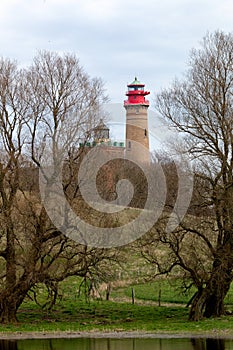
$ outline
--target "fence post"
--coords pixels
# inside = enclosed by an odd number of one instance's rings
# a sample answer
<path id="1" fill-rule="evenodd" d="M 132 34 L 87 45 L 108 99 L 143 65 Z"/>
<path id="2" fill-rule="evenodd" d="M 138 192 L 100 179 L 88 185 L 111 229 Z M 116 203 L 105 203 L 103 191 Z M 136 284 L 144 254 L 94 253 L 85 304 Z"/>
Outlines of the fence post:
<path id="1" fill-rule="evenodd" d="M 158 305 L 160 308 L 161 304 L 161 286 L 159 286 L 158 300 Z"/>
<path id="2" fill-rule="evenodd" d="M 132 304 L 136 303 L 135 302 L 135 291 L 133 287 L 132 289 Z"/>
<path id="3" fill-rule="evenodd" d="M 106 289 L 106 301 L 109 301 L 111 288 L 111 284 L 109 282 Z"/>

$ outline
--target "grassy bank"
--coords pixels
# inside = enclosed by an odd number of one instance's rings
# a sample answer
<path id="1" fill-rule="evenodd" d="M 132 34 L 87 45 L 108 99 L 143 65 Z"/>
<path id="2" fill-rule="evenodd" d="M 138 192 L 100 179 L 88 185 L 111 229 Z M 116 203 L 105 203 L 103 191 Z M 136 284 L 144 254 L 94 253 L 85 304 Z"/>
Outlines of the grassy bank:
<path id="1" fill-rule="evenodd" d="M 0 325 L 0 332 L 39 332 L 83 331 L 139 331 L 163 333 L 190 333 L 211 332 L 229 334 L 233 334 L 233 318 L 228 316 L 218 319 L 203 320 L 195 323 L 187 321 L 188 310 L 183 307 L 163 307 L 139 305 L 134 305 L 127 303 L 104 302 L 92 302 L 91 304 L 81 303 L 71 304 L 57 308 L 49 313 L 34 309 L 21 309 L 19 315 L 19 324 L 15 325 Z"/>
<path id="2" fill-rule="evenodd" d="M 0 325 L 0 332 L 53 332 L 70 331 L 74 332 L 91 331 L 127 331 L 153 332 L 160 333 L 211 333 L 227 335 L 233 334 L 233 316 L 226 316 L 220 319 L 208 319 L 193 323 L 187 321 L 188 317 L 188 309 L 184 306 L 190 296 L 183 296 L 178 293 L 176 286 L 172 286 L 166 281 L 144 285 L 137 285 L 133 286 L 136 296 L 136 301 L 134 305 L 129 302 L 121 302 L 118 300 L 130 299 L 130 293 L 133 287 L 118 288 L 113 290 L 111 295 L 112 301 L 97 300 L 97 301 L 85 302 L 83 296 L 77 297 L 77 282 L 71 280 L 63 286 L 63 296 L 52 311 L 47 311 L 41 308 L 28 299 L 22 306 L 18 315 L 19 323 L 12 325 Z M 156 301 L 159 289 L 161 290 L 161 306 L 159 307 Z M 229 308 L 231 308 L 231 293 L 228 298 L 230 303 Z M 165 302 L 169 302 L 169 306 L 164 305 Z M 179 305 L 175 304 L 179 301 Z"/>

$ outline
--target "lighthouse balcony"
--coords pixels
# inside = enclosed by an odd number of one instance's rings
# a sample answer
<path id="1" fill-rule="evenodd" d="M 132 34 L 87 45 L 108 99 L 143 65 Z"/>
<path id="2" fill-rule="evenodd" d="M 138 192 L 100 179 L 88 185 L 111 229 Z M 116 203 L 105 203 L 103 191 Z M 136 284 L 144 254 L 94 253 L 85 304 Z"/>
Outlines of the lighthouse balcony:
<path id="1" fill-rule="evenodd" d="M 138 95 L 142 95 L 144 96 L 150 94 L 150 92 L 142 90 L 129 90 L 127 91 L 126 92 L 126 96 Z"/>
<path id="2" fill-rule="evenodd" d="M 135 102 L 133 101 L 125 100 L 124 102 L 124 106 L 131 105 L 140 105 L 149 106 L 149 100 L 145 100 L 144 98 L 144 101 L 140 101 L 136 100 Z"/>

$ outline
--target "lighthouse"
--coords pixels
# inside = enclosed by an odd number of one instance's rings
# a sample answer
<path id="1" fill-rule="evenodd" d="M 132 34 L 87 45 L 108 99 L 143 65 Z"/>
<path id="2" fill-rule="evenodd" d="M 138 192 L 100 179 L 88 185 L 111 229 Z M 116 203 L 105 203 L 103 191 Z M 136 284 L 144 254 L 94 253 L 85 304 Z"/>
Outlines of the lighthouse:
<path id="1" fill-rule="evenodd" d="M 141 83 L 135 76 L 135 80 L 132 83 L 127 85 L 128 89 L 126 93 L 128 99 L 124 101 L 124 107 L 126 110 L 126 139 L 125 146 L 126 158 L 136 162 L 150 165 L 149 139 L 148 126 L 148 118 L 147 113 L 149 105 L 149 101 L 145 99 L 146 95 L 150 94 L 150 92 L 144 90 L 145 84 Z"/>

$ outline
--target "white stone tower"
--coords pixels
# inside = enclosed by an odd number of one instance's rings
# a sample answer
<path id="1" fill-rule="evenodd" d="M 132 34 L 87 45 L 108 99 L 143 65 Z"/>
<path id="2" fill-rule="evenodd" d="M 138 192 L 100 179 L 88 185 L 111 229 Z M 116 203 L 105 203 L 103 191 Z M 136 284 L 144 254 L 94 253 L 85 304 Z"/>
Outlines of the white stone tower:
<path id="1" fill-rule="evenodd" d="M 147 113 L 149 105 L 149 101 L 145 99 L 146 94 L 147 95 L 151 93 L 143 90 L 145 85 L 138 81 L 136 77 L 132 83 L 127 85 L 129 90 L 126 92 L 126 96 L 128 96 L 128 99 L 124 101 L 124 106 L 126 110 L 126 158 L 131 159 L 136 162 L 150 165 L 149 139 L 148 124 L 148 118 Z"/>

